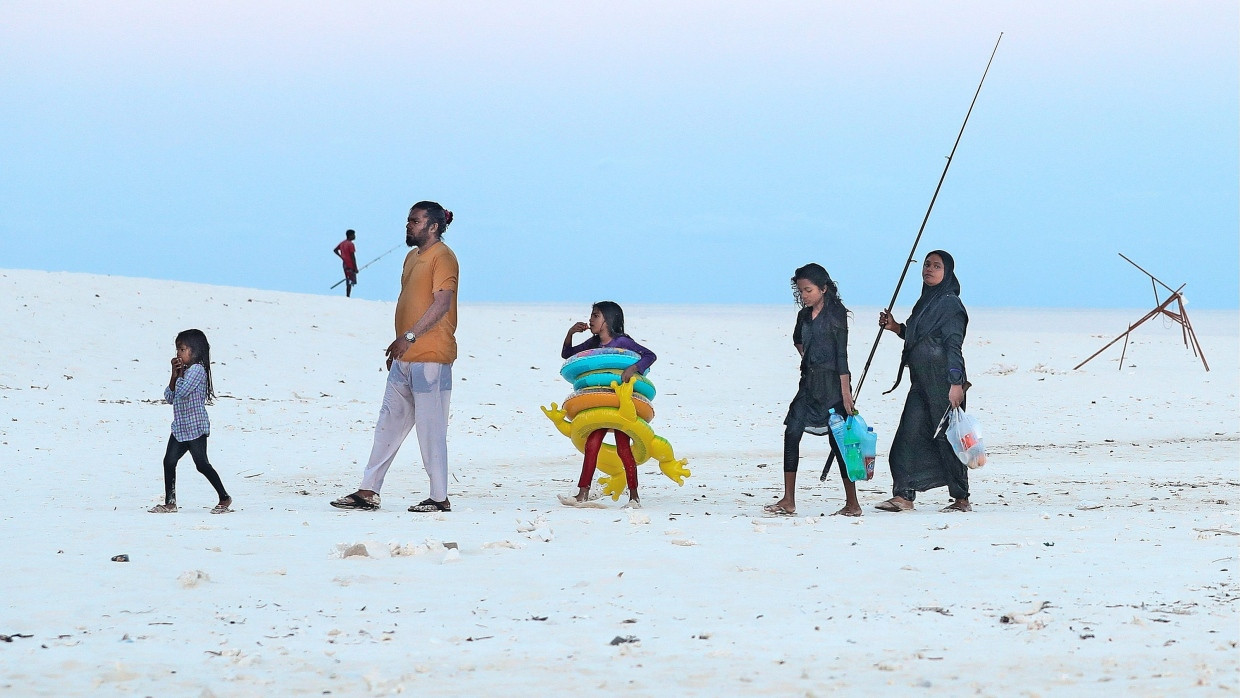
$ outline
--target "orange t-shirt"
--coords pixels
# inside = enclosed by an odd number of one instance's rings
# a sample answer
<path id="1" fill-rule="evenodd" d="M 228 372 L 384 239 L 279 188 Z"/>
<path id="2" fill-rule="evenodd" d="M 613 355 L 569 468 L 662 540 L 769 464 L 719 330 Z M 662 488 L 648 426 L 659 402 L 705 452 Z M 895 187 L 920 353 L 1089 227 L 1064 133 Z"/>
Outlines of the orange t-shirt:
<path id="1" fill-rule="evenodd" d="M 401 291 L 396 305 L 395 322 L 396 335 L 400 336 L 412 328 L 431 306 L 435 291 L 449 290 L 453 291 L 448 311 L 433 327 L 422 334 L 399 360 L 407 362 L 453 363 L 457 356 L 457 347 L 454 334 L 457 324 L 457 292 L 459 265 L 454 253 L 441 241 L 424 252 L 417 249 L 410 251 L 405 259 L 401 279 Z"/>

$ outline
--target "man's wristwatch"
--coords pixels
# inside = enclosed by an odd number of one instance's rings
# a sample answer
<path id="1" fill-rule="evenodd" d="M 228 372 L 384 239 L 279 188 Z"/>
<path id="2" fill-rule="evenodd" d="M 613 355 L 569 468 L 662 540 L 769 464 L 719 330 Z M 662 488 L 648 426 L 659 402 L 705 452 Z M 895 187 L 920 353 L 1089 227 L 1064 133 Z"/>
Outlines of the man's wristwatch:
<path id="1" fill-rule="evenodd" d="M 416 342 L 417 336 L 411 331 L 407 331 L 403 336 L 408 342 L 412 343 Z"/>

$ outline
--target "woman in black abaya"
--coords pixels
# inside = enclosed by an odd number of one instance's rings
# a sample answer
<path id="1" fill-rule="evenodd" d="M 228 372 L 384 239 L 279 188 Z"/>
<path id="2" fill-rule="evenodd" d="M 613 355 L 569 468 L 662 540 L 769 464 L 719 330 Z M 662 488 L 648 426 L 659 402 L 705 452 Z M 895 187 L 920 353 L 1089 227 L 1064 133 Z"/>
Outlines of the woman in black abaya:
<path id="1" fill-rule="evenodd" d="M 962 347 L 968 321 L 967 313 L 960 299 L 960 285 L 954 273 L 954 260 L 947 252 L 936 250 L 926 255 L 922 271 L 923 285 L 921 294 L 906 323 L 897 323 L 888 311 L 880 311 L 879 326 L 905 339 L 900 375 L 906 365 L 909 369 L 911 385 L 889 455 L 893 484 L 893 497 L 876 506 L 879 510 L 895 512 L 913 510 L 916 493 L 946 486 L 954 501 L 942 511 L 970 512 L 967 466 L 958 459 L 945 435 L 936 433 L 941 419 L 950 407 L 965 407 L 966 376 Z"/>

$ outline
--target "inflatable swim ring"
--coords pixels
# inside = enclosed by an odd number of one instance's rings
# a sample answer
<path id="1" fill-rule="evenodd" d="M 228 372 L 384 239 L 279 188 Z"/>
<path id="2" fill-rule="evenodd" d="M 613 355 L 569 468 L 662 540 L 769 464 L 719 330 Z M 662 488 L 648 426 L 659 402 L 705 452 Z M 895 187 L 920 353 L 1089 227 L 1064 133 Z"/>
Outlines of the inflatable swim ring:
<path id="1" fill-rule="evenodd" d="M 620 399 L 611 388 L 588 388 L 571 393 L 564 401 L 563 408 L 568 418 L 573 419 L 582 411 L 601 407 L 620 408 Z M 653 419 L 655 412 L 649 401 L 634 393 L 633 400 L 637 416 L 649 423 Z"/>
<path id="2" fill-rule="evenodd" d="M 619 376 L 613 376 L 608 388 L 589 388 L 575 392 L 567 398 L 563 409 L 555 403 L 541 409 L 560 432 L 569 438 L 580 452 L 584 453 L 586 441 L 590 434 L 599 429 L 617 430 L 629 436 L 634 460 L 638 465 L 654 457 L 664 475 L 681 486 L 691 474 L 685 459 L 677 459 L 669 441 L 655 434 L 647 420 L 653 416 L 653 407 L 642 396 L 633 394 L 638 383 L 637 376 L 622 384 L 618 382 Z M 567 380 L 574 383 L 582 374 L 591 371 L 623 369 L 639 360 L 637 354 L 625 350 L 599 349 L 580 353 L 566 361 L 560 373 Z M 622 463 L 613 444 L 604 443 L 598 455 L 597 468 L 607 475 L 598 479 L 604 493 L 617 500 L 627 487 Z"/>
<path id="3" fill-rule="evenodd" d="M 594 387 L 609 387 L 613 381 L 618 382 L 622 376 L 622 370 L 610 369 L 601 369 L 584 372 L 573 381 L 573 390 L 581 390 Z M 648 378 L 639 374 L 634 376 L 635 382 L 635 392 L 646 399 L 653 400 L 656 393 L 654 385 Z"/>
<path id="4" fill-rule="evenodd" d="M 603 369 L 617 369 L 622 371 L 640 360 L 640 356 L 635 352 L 623 349 L 611 348 L 598 348 L 580 352 L 566 360 L 561 368 L 560 373 L 563 378 L 571 383 L 583 374 L 592 371 Z"/>

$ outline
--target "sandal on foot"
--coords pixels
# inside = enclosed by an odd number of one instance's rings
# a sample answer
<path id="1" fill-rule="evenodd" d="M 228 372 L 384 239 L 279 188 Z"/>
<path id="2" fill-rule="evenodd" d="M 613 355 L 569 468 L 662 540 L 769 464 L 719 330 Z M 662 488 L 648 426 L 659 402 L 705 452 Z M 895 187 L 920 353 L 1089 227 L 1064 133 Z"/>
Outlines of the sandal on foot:
<path id="1" fill-rule="evenodd" d="M 941 509 L 940 512 L 946 513 L 961 512 L 971 512 L 972 510 L 971 504 L 967 501 L 961 503 L 955 502 Z"/>
<path id="2" fill-rule="evenodd" d="M 896 501 L 894 497 L 875 506 L 875 509 L 890 512 L 898 512 L 911 511 L 914 507 L 912 503 L 910 503 L 906 506 L 901 502 Z"/>
<path id="3" fill-rule="evenodd" d="M 174 502 L 173 504 L 162 504 L 155 506 L 148 510 L 149 513 L 174 513 L 177 511 L 177 507 Z"/>
<path id="4" fill-rule="evenodd" d="M 372 511 L 380 508 L 380 503 L 378 495 L 371 498 L 367 498 L 357 493 L 353 493 L 338 499 L 331 502 L 331 506 L 342 509 L 351 510 L 361 510 Z"/>
<path id="5" fill-rule="evenodd" d="M 451 507 L 450 502 L 446 499 L 441 502 L 437 502 L 431 498 L 427 498 L 421 502 L 408 508 L 409 512 L 451 512 Z"/>
<path id="6" fill-rule="evenodd" d="M 223 514 L 232 512 L 231 505 L 233 501 L 230 497 L 226 502 L 222 502 L 213 507 L 210 511 L 211 514 Z"/>
<path id="7" fill-rule="evenodd" d="M 763 511 L 769 514 L 780 516 L 795 516 L 795 509 L 787 509 L 784 505 L 777 503 L 773 503 L 764 506 Z"/>
<path id="8" fill-rule="evenodd" d="M 847 506 L 846 506 L 831 514 L 831 516 L 861 517 L 863 514 L 859 507 L 857 510 L 849 510 Z"/>

